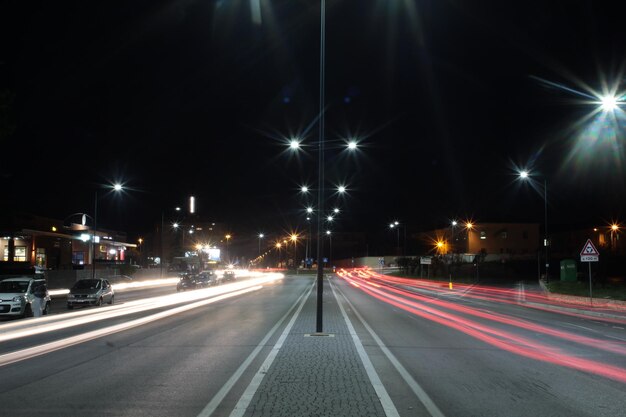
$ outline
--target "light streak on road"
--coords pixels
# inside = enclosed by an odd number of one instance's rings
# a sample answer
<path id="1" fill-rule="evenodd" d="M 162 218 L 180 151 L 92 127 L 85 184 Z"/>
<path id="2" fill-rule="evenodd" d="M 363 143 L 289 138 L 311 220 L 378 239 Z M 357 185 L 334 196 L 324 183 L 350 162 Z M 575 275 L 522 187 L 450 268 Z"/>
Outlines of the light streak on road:
<path id="1" fill-rule="evenodd" d="M 626 368 L 579 357 L 576 353 L 569 353 L 562 349 L 549 344 L 549 340 L 542 339 L 538 341 L 533 337 L 522 336 L 489 324 L 483 324 L 467 317 L 470 316 L 529 332 L 533 335 L 539 333 L 556 339 L 606 351 L 621 357 L 626 357 L 626 344 L 605 339 L 582 336 L 565 331 L 557 330 L 521 319 L 481 309 L 476 309 L 451 302 L 422 295 L 386 284 L 380 279 L 378 287 L 373 286 L 370 281 L 361 277 L 359 273 L 341 270 L 339 275 L 349 283 L 372 297 L 415 315 L 459 331 L 498 348 L 521 356 L 603 376 L 626 384 Z M 497 294 L 507 290 L 487 288 L 485 292 Z M 496 302 L 504 302 L 498 296 L 490 300 Z M 454 313 L 443 310 L 452 310 Z"/>
<path id="2" fill-rule="evenodd" d="M 178 304 L 187 303 L 238 291 L 251 287 L 267 285 L 283 278 L 283 274 L 269 273 L 248 280 L 207 288 L 136 300 L 101 308 L 76 311 L 58 315 L 53 315 L 7 323 L 1 326 L 0 342 L 15 339 L 21 338 L 109 319 L 150 310 L 167 307 Z"/>
<path id="3" fill-rule="evenodd" d="M 0 355 L 0 367 L 45 354 L 68 347 L 133 328 L 161 319 L 213 303 L 221 300 L 261 289 L 261 285 L 252 286 L 232 292 L 178 307 L 130 321 L 96 330 L 44 344 L 2 355 Z"/>

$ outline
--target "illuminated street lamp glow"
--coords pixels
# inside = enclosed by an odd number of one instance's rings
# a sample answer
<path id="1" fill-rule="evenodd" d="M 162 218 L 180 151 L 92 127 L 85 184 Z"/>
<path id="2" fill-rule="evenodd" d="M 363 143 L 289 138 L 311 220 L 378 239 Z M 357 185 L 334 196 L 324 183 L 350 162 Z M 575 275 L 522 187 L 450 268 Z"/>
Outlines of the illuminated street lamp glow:
<path id="1" fill-rule="evenodd" d="M 337 190 L 340 193 L 345 193 L 346 191 L 346 187 L 342 185 L 338 187 Z"/>
<path id="2" fill-rule="evenodd" d="M 465 226 L 468 230 L 473 228 L 474 226 L 471 222 L 467 222 L 465 225 Z"/>
<path id="3" fill-rule="evenodd" d="M 606 112 L 611 112 L 617 109 L 618 107 L 618 101 L 616 97 L 612 95 L 605 95 L 607 96 L 600 97 L 600 99 L 601 109 Z"/>
<path id="4" fill-rule="evenodd" d="M 355 150 L 357 149 L 357 145 L 356 141 L 350 141 L 348 144 L 348 149 L 351 150 Z"/>
<path id="5" fill-rule="evenodd" d="M 340 212 L 339 208 L 334 208 L 333 211 L 336 215 L 337 214 Z"/>
<path id="6" fill-rule="evenodd" d="M 297 241 L 298 237 L 299 236 L 295 234 L 291 234 L 290 237 L 290 238 L 293 242 Z"/>
<path id="7" fill-rule="evenodd" d="M 292 139 L 289 145 L 292 150 L 296 150 L 300 148 L 300 142 L 298 140 L 294 139 Z"/>
<path id="8" fill-rule="evenodd" d="M 179 224 L 177 223 L 173 223 L 172 226 L 173 228 L 177 229 L 179 226 Z"/>
<path id="9" fill-rule="evenodd" d="M 525 179 L 529 177 L 529 175 L 528 171 L 524 170 L 523 170 L 519 172 L 519 177 L 523 179 Z"/>
<path id="10" fill-rule="evenodd" d="M 329 230 L 327 230 L 326 233 L 327 235 L 331 235 L 332 232 Z"/>
<path id="11" fill-rule="evenodd" d="M 327 217 L 327 221 L 331 222 L 332 220 L 333 222 L 334 218 L 332 215 L 328 215 Z"/>
<path id="12" fill-rule="evenodd" d="M 261 233 L 257 236 L 261 239 L 264 238 L 264 234 L 262 233 Z"/>
<path id="13" fill-rule="evenodd" d="M 618 231 L 619 229 L 619 225 L 617 224 L 612 224 L 611 226 L 611 230 L 614 231 Z"/>
<path id="14" fill-rule="evenodd" d="M 307 207 L 306 210 L 306 212 L 310 214 L 313 213 L 313 208 L 311 207 Z"/>
<path id="15" fill-rule="evenodd" d="M 123 187 L 121 184 L 117 183 L 115 185 L 114 183 L 113 189 L 116 191 L 120 191 L 124 188 Z"/>
<path id="16" fill-rule="evenodd" d="M 457 226 L 457 224 L 458 224 L 456 220 L 454 220 L 451 222 L 452 226 Z"/>
<path id="17" fill-rule="evenodd" d="M 302 186 L 301 188 L 301 192 L 303 193 L 307 193 L 309 190 L 310 189 L 306 186 Z"/>
<path id="18" fill-rule="evenodd" d="M 276 248 L 280 249 L 282 245 L 280 242 L 277 242 L 275 245 Z"/>

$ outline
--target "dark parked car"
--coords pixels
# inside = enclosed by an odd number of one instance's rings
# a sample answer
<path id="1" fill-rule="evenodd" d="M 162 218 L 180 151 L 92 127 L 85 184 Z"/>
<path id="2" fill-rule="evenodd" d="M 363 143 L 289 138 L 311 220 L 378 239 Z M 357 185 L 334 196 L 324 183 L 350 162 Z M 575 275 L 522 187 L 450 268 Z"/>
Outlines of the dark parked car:
<path id="1" fill-rule="evenodd" d="M 182 291 L 196 289 L 197 285 L 196 278 L 197 280 L 197 276 L 195 275 L 184 273 L 185 274 L 180 274 L 180 278 L 178 283 L 177 284 L 177 292 Z"/>
<path id="2" fill-rule="evenodd" d="M 232 270 L 228 269 L 230 270 L 225 270 L 223 274 L 223 279 L 225 282 L 234 281 L 236 280 L 236 274 L 234 270 Z"/>
<path id="3" fill-rule="evenodd" d="M 202 287 L 202 288 L 211 286 L 216 285 L 220 283 L 220 279 L 215 272 L 211 270 L 207 270 L 199 273 L 198 275 L 197 282 L 198 287 Z"/>
<path id="4" fill-rule="evenodd" d="M 94 305 L 101 306 L 103 303 L 114 304 L 114 291 L 110 283 L 105 279 L 82 279 L 77 281 L 71 289 L 67 297 L 67 308 L 72 309 L 76 306 Z"/>

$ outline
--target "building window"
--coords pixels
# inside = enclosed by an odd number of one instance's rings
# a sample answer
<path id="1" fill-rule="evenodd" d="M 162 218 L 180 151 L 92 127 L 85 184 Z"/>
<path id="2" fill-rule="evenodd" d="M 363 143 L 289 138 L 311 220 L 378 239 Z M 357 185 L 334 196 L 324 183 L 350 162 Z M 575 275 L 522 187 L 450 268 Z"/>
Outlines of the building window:
<path id="1" fill-rule="evenodd" d="M 73 252 L 72 255 L 72 263 L 76 265 L 84 265 L 84 252 L 80 251 L 82 252 Z"/>
<path id="2" fill-rule="evenodd" d="M 25 262 L 27 261 L 26 256 L 26 247 L 24 246 L 16 246 L 15 248 L 15 252 L 13 261 L 18 262 Z M 5 252 L 4 256 L 5 260 L 8 260 L 8 248 L 5 248 Z"/>

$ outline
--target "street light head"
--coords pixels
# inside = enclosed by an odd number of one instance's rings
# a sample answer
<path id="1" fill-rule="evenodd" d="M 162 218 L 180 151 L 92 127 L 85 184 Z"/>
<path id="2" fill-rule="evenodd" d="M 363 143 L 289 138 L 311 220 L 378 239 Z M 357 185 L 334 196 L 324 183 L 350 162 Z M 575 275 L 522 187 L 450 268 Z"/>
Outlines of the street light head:
<path id="1" fill-rule="evenodd" d="M 116 191 L 120 191 L 124 188 L 123 187 L 121 184 L 117 183 L 113 185 L 113 189 Z"/>
<path id="2" fill-rule="evenodd" d="M 334 208 L 333 211 L 336 215 L 337 214 L 340 212 L 339 208 Z"/>
<path id="3" fill-rule="evenodd" d="M 175 230 L 176 229 L 179 227 L 179 224 L 177 223 L 173 223 L 172 226 Z"/>
<path id="4" fill-rule="evenodd" d="M 335 218 L 331 215 L 329 215 L 328 217 L 327 215 L 327 220 L 328 222 L 332 222 L 334 219 Z"/>
<path id="5" fill-rule="evenodd" d="M 329 230 L 327 230 L 326 233 L 327 235 L 331 235 L 332 232 Z"/>
<path id="6" fill-rule="evenodd" d="M 394 223 L 390 223 L 389 226 L 389 228 L 393 229 L 395 226 L 395 224 Z"/>
<path id="7" fill-rule="evenodd" d="M 617 109 L 618 107 L 618 101 L 616 97 L 612 95 L 605 95 L 607 96 L 600 97 L 600 104 L 601 109 L 605 112 L 611 112 Z"/>
<path id="8" fill-rule="evenodd" d="M 617 224 L 612 224 L 611 226 L 611 230 L 614 231 L 618 231 L 619 229 L 619 225 Z"/>
<path id="9" fill-rule="evenodd" d="M 357 148 L 357 142 L 353 140 L 349 142 L 347 146 L 349 150 L 356 150 Z"/>
<path id="10" fill-rule="evenodd" d="M 296 242 L 298 238 L 298 235 L 294 234 L 292 234 L 291 233 L 290 238 L 293 242 Z"/>
<path id="11" fill-rule="evenodd" d="M 525 170 L 523 170 L 519 172 L 519 177 L 522 179 L 527 179 L 529 176 L 529 172 Z"/>
<path id="12" fill-rule="evenodd" d="M 228 241 L 232 236 L 230 234 L 226 234 L 228 235 L 225 235 L 225 237 Z"/>
<path id="13" fill-rule="evenodd" d="M 307 186 L 302 186 L 301 188 L 301 192 L 304 193 L 308 193 L 309 189 Z"/>
<path id="14" fill-rule="evenodd" d="M 175 211 L 181 211 L 181 207 L 175 207 Z"/>
<path id="15" fill-rule="evenodd" d="M 468 230 L 473 228 L 474 226 L 471 222 L 467 222 L 465 225 L 465 226 Z"/>
<path id="16" fill-rule="evenodd" d="M 300 143 L 298 140 L 294 139 L 293 138 L 290 142 L 289 147 L 290 145 L 290 149 L 294 150 L 298 150 L 300 147 Z"/>
<path id="17" fill-rule="evenodd" d="M 307 207 L 306 210 L 306 212 L 310 214 L 313 213 L 313 208 L 311 207 Z"/>
<path id="18" fill-rule="evenodd" d="M 259 238 L 264 238 L 264 234 L 262 233 L 260 233 L 259 236 Z"/>
<path id="19" fill-rule="evenodd" d="M 280 249 L 282 245 L 279 241 L 275 246 Z"/>
<path id="20" fill-rule="evenodd" d="M 457 226 L 457 224 L 458 224 L 456 220 L 454 220 L 451 222 L 452 226 Z"/>
<path id="21" fill-rule="evenodd" d="M 444 242 L 442 241 L 437 241 L 436 245 L 438 248 L 442 248 L 444 246 Z"/>
<path id="22" fill-rule="evenodd" d="M 338 193 L 342 194 L 346 192 L 346 187 L 342 185 L 339 185 L 337 189 Z"/>
<path id="23" fill-rule="evenodd" d="M 398 221 L 394 221 L 394 225 L 397 226 L 399 225 L 399 222 Z"/>

